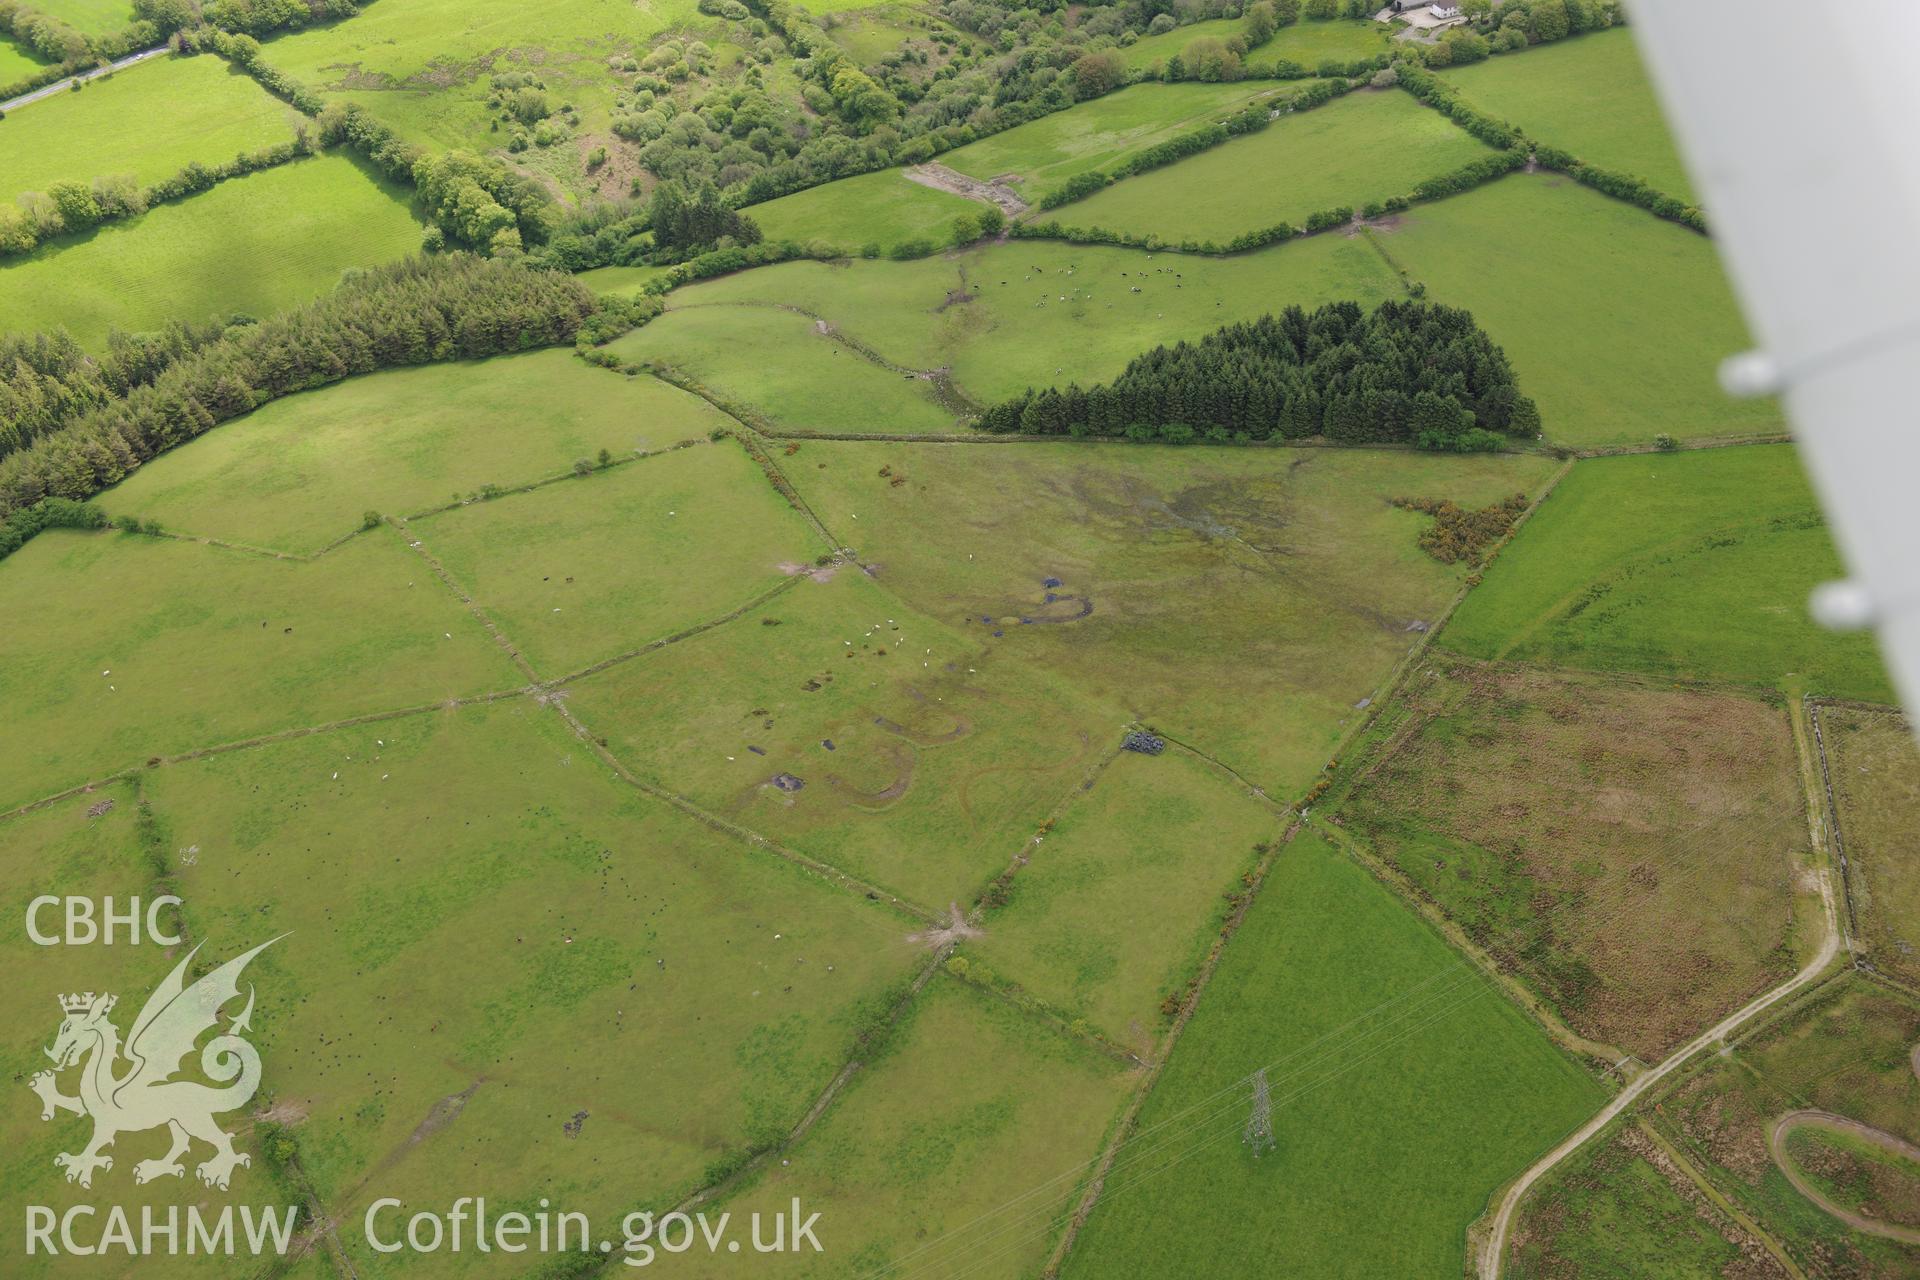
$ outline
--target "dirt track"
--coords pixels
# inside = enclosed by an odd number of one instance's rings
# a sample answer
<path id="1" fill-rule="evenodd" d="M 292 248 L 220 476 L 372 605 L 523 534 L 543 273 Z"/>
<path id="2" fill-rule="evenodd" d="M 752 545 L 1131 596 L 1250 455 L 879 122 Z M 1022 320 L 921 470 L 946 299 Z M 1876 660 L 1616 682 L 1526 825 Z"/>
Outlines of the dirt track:
<path id="1" fill-rule="evenodd" d="M 931 188 L 967 198 L 997 205 L 1011 218 L 1025 213 L 1029 206 L 1021 197 L 999 182 L 986 182 L 969 177 L 941 164 L 928 163 L 906 168 L 903 174 L 910 180 Z"/>
<path id="2" fill-rule="evenodd" d="M 1591 1119 L 1530 1167 L 1507 1189 L 1484 1239 L 1475 1271 L 1481 1280 L 1499 1280 L 1504 1260 L 1504 1251 L 1514 1215 L 1527 1193 L 1544 1176 L 1635 1103 L 1649 1089 L 1709 1047 L 1722 1042 L 1755 1017 L 1821 978 L 1839 951 L 1841 941 L 1831 877 L 1827 868 L 1819 869 L 1824 932 L 1818 952 L 1789 980 L 1761 995 L 1687 1043 L 1661 1063 L 1633 1081 Z"/>
<path id="3" fill-rule="evenodd" d="M 1778 1118 L 1770 1128 L 1768 1145 L 1773 1161 L 1800 1194 L 1823 1211 L 1857 1231 L 1910 1244 L 1920 1244 L 1920 1228 L 1907 1227 L 1858 1214 L 1832 1202 L 1811 1183 L 1792 1162 L 1786 1150 L 1786 1141 L 1792 1132 L 1804 1128 L 1814 1128 L 1855 1137 L 1883 1150 L 1920 1164 L 1920 1147 L 1884 1131 L 1832 1113 L 1811 1109 L 1792 1111 Z M 1916 1046 L 1915 1056 L 1920 1058 L 1920 1046 Z"/>

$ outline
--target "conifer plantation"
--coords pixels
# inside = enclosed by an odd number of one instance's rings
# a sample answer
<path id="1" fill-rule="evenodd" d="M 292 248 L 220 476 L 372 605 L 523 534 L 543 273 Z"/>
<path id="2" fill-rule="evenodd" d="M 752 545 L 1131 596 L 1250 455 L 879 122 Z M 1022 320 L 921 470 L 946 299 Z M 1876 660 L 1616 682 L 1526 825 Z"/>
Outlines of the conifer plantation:
<path id="1" fill-rule="evenodd" d="M 1341 443 L 1411 443 L 1425 449 L 1465 452 L 1497 450 L 1505 437 L 1532 438 L 1541 427 L 1537 407 L 1518 391 L 1510 362 L 1466 310 L 1416 301 L 1385 301 L 1369 313 L 1353 302 L 1330 303 L 1309 313 L 1295 305 L 1251 322 L 1228 325 L 1195 343 L 1164 344 L 1137 358 L 1110 384 L 1026 392 L 990 408 L 982 417 L 983 429 L 1004 434 L 1113 436 L 1180 443 L 1197 439 L 1218 442 L 1321 437 Z"/>

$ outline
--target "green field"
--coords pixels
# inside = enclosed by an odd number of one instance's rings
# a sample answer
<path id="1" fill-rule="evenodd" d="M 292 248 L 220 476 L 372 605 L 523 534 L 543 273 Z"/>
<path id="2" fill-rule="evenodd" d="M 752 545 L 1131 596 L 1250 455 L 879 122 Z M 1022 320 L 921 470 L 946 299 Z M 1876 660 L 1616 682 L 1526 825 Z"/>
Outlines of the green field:
<path id="1" fill-rule="evenodd" d="M 106 35 L 122 30 L 134 21 L 135 15 L 129 0 L 43 0 L 32 7 L 60 20 L 90 36 Z"/>
<path id="2" fill-rule="evenodd" d="M 1783 431 L 1779 408 L 1771 400 L 1732 400 L 1718 388 L 1717 363 L 1751 345 L 1708 239 L 1556 175 L 1512 175 L 1456 198 L 1415 206 L 1392 232 L 1371 232 L 1382 250 L 1426 287 L 1432 299 L 1467 308 L 1511 357 L 1523 390 L 1539 402 L 1546 438 L 1575 447 L 1649 441 L 1661 433 L 1685 440 Z"/>
<path id="3" fill-rule="evenodd" d="M 702 401 L 648 377 L 619 379 L 556 349 L 473 362 L 443 364 L 378 373 L 278 401 L 147 464 L 100 499 L 114 516 L 159 519 L 170 530 L 298 554 L 311 554 L 359 529 L 365 512 L 405 517 L 469 497 L 488 484 L 511 488 L 567 473 L 574 462 L 605 448 L 622 460 L 704 436 L 727 420 Z"/>
<path id="4" fill-rule="evenodd" d="M 832 39 L 863 65 L 869 66 L 898 51 L 910 41 L 926 39 L 932 24 L 924 19 L 918 25 L 908 18 L 914 12 L 903 6 L 897 9 L 886 6 L 870 13 L 855 14 L 831 28 Z"/>
<path id="5" fill-rule="evenodd" d="M 50 1065 L 44 1051 L 54 1043 L 64 1015 L 57 993 L 111 990 L 136 1007 L 172 968 L 173 958 L 157 946 L 33 946 L 17 921 L 0 946 L 9 979 L 0 995 L 7 1030 L 0 1037 L 0 1067 L 19 1095 L 14 1106 L 0 1109 L 0 1210 L 20 1221 L 27 1203 L 61 1206 L 94 1201 L 107 1188 L 98 1179 L 91 1192 L 67 1184 L 54 1162 L 55 1154 L 78 1151 L 85 1143 L 87 1125 L 67 1115 L 58 1123 L 42 1122 L 40 1105 L 26 1092 L 28 1079 Z M 0 891 L 22 907 L 39 894 L 131 897 L 152 891 L 154 863 L 141 833 L 138 788 L 116 784 L 31 814 L 0 820 Z M 100 1258 L 30 1258 L 10 1244 L 7 1275 L 33 1280 L 101 1273 Z M 164 1179 L 143 1190 L 140 1198 L 161 1210 L 206 1201 L 206 1190 L 190 1173 L 182 1180 Z M 163 1134 L 129 1134 L 114 1148 L 118 1170 L 164 1152 Z M 204 1258 L 160 1258 L 142 1259 L 141 1273 L 171 1278 L 204 1275 Z M 250 1123 L 237 1116 L 241 1150 L 251 1148 Z M 41 927 L 58 930 L 58 908 L 42 912 Z M 278 1198 L 263 1185 L 257 1198 L 262 1205 Z M 163 911 L 158 921 L 169 930 L 175 917 Z M 94 818 L 87 811 L 98 806 L 107 810 Z"/>
<path id="6" fill-rule="evenodd" d="M 1625 670 L 1665 676 L 1732 680 L 1884 702 L 1892 696 L 1871 638 L 1821 629 L 1806 614 L 1807 595 L 1816 584 L 1842 575 L 1839 562 L 1792 448 L 1783 445 L 1593 459 L 1579 462 L 1467 599 L 1439 640 L 1446 647 L 1479 658 L 1509 658 L 1593 670 Z"/>
<path id="7" fill-rule="evenodd" d="M 1691 1280 L 1704 1276 L 1738 1274 L 1744 1245 L 1757 1252 L 1760 1246 L 1727 1216 L 1711 1208 L 1702 1193 L 1664 1157 L 1654 1139 L 1631 1125 L 1570 1158 L 1535 1195 L 1523 1238 L 1516 1238 L 1505 1272 L 1515 1280 L 1551 1280 L 1572 1275 L 1600 1280 Z"/>
<path id="8" fill-rule="evenodd" d="M 1547 999 L 1573 1030 L 1605 1046 L 1604 1056 L 1660 1061 L 1693 1034 L 1788 977 L 1811 952 L 1818 901 L 1793 891 L 1808 820 L 1790 727 L 1781 709 L 1750 698 L 1511 669 L 1433 663 L 1414 674 L 1352 759 L 1363 761 L 1362 779 L 1341 809 L 1343 827 L 1389 864 L 1419 898 L 1440 907 L 1481 949 Z M 1696 912 L 1702 899 L 1716 904 L 1710 918 Z"/>
<path id="9" fill-rule="evenodd" d="M 1248 51 L 1245 61 L 1254 65 L 1269 64 L 1278 59 L 1290 59 L 1312 70 L 1325 60 L 1352 61 L 1391 51 L 1390 27 L 1370 21 L 1309 20 L 1283 26 L 1267 42 Z M 1129 70 L 1143 71 L 1182 53 L 1195 40 L 1203 38 L 1226 40 L 1245 31 L 1245 22 L 1237 19 L 1214 19 L 1187 24 L 1158 36 L 1147 36 L 1120 50 Z"/>
<path id="10" fill-rule="evenodd" d="M 1404 453 L 1271 449 L 859 443 L 808 447 L 795 458 L 794 483 L 828 527 L 878 566 L 881 583 L 928 616 L 961 629 L 989 652 L 1032 663 L 1230 765 L 1284 799 L 1308 784 L 1355 713 L 1418 634 L 1412 623 L 1437 619 L 1466 570 L 1433 562 L 1414 543 L 1424 517 L 1388 507 L 1386 498 L 1406 493 L 1445 495 L 1473 507 L 1540 485 L 1551 462 L 1535 457 L 1433 458 Z M 1245 696 L 1248 678 L 1257 679 L 1260 697 Z"/>
<path id="11" fill-rule="evenodd" d="M 1050 214 L 1066 226 L 1103 229 L 1175 243 L 1188 240 L 1224 243 L 1239 234 L 1286 221 L 1300 227 L 1312 213 L 1344 205 L 1356 208 L 1404 193 L 1426 179 L 1444 174 L 1489 154 L 1488 148 L 1404 92 L 1368 89 L 1303 114 L 1285 116 L 1263 130 L 1118 183 Z M 1235 180 L 1250 171 L 1274 176 L 1256 185 Z"/>
<path id="12" fill-rule="evenodd" d="M 47 533 L 7 560 L 0 575 L 0 604 L 8 618 L 43 615 L 41 626 L 0 630 L 0 687 L 14 732 L 33 736 L 35 751 L 9 755 L 0 766 L 0 812 L 60 789 L 140 765 L 150 758 L 371 712 L 493 691 L 520 683 L 511 666 L 452 597 L 428 589 L 432 577 L 391 533 L 356 541 L 318 562 L 299 564 L 174 541 L 115 534 Z M 62 608 L 47 612 L 35 603 L 58 597 Z"/>
<path id="13" fill-rule="evenodd" d="M 639 265 L 602 267 L 576 273 L 578 279 L 599 294 L 609 296 L 635 296 L 643 292 L 646 285 L 670 272 L 672 267 Z"/>
<path id="14" fill-rule="evenodd" d="M 984 939 L 961 946 L 973 977 L 985 981 L 988 967 L 1070 1018 L 1085 1018 L 1106 1036 L 1144 1058 L 1151 1056 L 1166 1024 L 1161 1002 L 1178 994 L 1212 942 L 1225 895 L 1257 860 L 1256 845 L 1280 839 L 1282 819 L 1247 795 L 1225 772 L 1177 750 L 1156 758 L 1125 751 L 1104 771 L 1094 789 L 1070 804 L 1012 881 L 1006 904 L 989 915 Z"/>
<path id="15" fill-rule="evenodd" d="M 1496 117 L 1508 119 L 1538 143 L 1566 150 L 1592 165 L 1638 176 L 1655 188 L 1692 204 L 1697 198 L 1675 148 L 1630 32 L 1616 29 L 1529 50 L 1526 58 L 1501 57 L 1444 72 L 1468 101 Z"/>
<path id="16" fill-rule="evenodd" d="M 568 100 L 580 109 L 588 131 L 604 130 L 619 83 L 605 61 L 610 54 L 643 49 L 652 38 L 679 24 L 702 21 L 692 2 L 673 0 L 638 8 L 621 0 L 563 0 L 533 8 L 506 0 L 408 0 L 384 9 L 372 4 L 351 20 L 313 27 L 268 41 L 265 55 L 270 64 L 331 98 L 359 103 L 408 140 L 435 147 L 489 150 L 505 142 L 488 130 L 492 114 L 486 105 L 492 75 L 526 71 L 538 75 L 555 103 Z"/>
<path id="17" fill-rule="evenodd" d="M 403 190 L 376 180 L 351 159 L 335 155 L 303 160 L 233 180 L 178 203 L 161 206 L 136 219 L 50 242 L 28 257 L 0 266 L 0 324 L 19 333 L 64 327 L 86 346 L 102 346 L 110 328 L 143 332 L 175 319 L 198 320 L 240 313 L 260 316 L 331 291 L 345 269 L 384 263 L 414 251 L 419 243 L 419 225 L 402 202 Z"/>
<path id="18" fill-rule="evenodd" d="M 1305 834 L 1285 848 L 1150 1097 L 1062 1274 L 1069 1278 L 1125 1274 L 1353 1277 L 1453 1275 L 1462 1268 L 1465 1229 L 1499 1184 L 1597 1106 L 1602 1092 L 1529 1021 L 1357 866 Z M 1251 1110 L 1251 1074 L 1266 1069 L 1276 1147 L 1257 1158 L 1241 1141 Z"/>
<path id="19" fill-rule="evenodd" d="M 977 635 L 910 610 L 855 568 L 845 567 L 811 578 L 731 623 L 567 686 L 568 702 L 639 776 L 683 794 L 724 819 L 766 834 L 939 916 L 952 904 L 969 905 L 1119 738 L 1125 718 L 1074 693 L 1055 677 L 994 652 Z"/>
<path id="20" fill-rule="evenodd" d="M 1820 722 L 1847 860 L 1847 888 L 1856 936 L 1878 970 L 1909 983 L 1920 977 L 1920 851 L 1915 842 L 1916 815 L 1920 815 L 1920 755 L 1916 750 L 1910 722 L 1896 712 L 1836 706 L 1821 709 Z"/>
<path id="21" fill-rule="evenodd" d="M 949 366 L 960 390 L 979 403 L 990 403 L 1032 387 L 1079 381 L 1083 385 L 1115 377 L 1135 357 L 1162 343 L 1198 339 L 1221 325 L 1297 304 L 1309 308 L 1326 301 L 1351 299 L 1367 307 L 1401 292 L 1396 276 L 1362 238 L 1322 236 L 1230 259 L 1194 258 L 1117 248 L 1015 241 L 921 262 L 791 263 L 716 280 L 674 293 L 676 303 L 753 301 L 800 307 L 902 366 L 921 370 Z"/>
<path id="22" fill-rule="evenodd" d="M 830 246 L 849 256 L 870 247 L 882 253 L 917 241 L 930 247 L 941 247 L 952 242 L 956 225 L 964 218 L 976 218 L 985 205 L 911 181 L 899 170 L 887 169 L 817 186 L 745 209 L 767 238 Z"/>
<path id="23" fill-rule="evenodd" d="M 49 65 L 32 51 L 8 38 L 0 37 L 0 85 L 9 85 L 37 73 Z"/>
<path id="24" fill-rule="evenodd" d="M 772 490 L 738 444 L 726 438 L 651 457 L 608 471 L 414 520 L 405 531 L 442 562 L 454 580 L 502 625 L 534 668 L 551 679 L 740 607 L 784 578 L 783 563 L 808 562 L 825 549 L 812 529 Z"/>
<path id="25" fill-rule="evenodd" d="M 758 415 L 775 428 L 803 432 L 952 433 L 958 428 L 959 408 L 942 406 L 930 381 L 878 365 L 860 351 L 820 331 L 820 322 L 790 311 L 749 304 L 702 306 L 676 310 L 611 345 L 608 349 L 625 360 L 658 363 Z"/>
<path id="26" fill-rule="evenodd" d="M 622 785 L 584 751 L 557 714 L 524 701 L 409 719 L 161 771 L 151 785 L 170 845 L 196 851 L 173 872 L 197 933 L 224 950 L 287 934 L 258 964 L 260 1041 L 273 1094 L 304 1113 L 297 1127 L 303 1167 L 327 1203 L 355 1217 L 376 1194 L 427 1204 L 440 1189 L 466 1178 L 501 1202 L 558 1193 L 599 1220 L 671 1198 L 702 1182 L 707 1165 L 784 1135 L 840 1067 L 865 1019 L 879 1015 L 916 956 L 891 912 L 821 886 L 772 855 L 759 855 Z M 381 1259 L 354 1232 L 345 1232 L 362 1275 L 473 1273 L 471 1259 Z M 349 1048 L 314 1052 L 348 1026 L 356 1029 Z M 429 1123 L 442 1099 L 458 1099 L 453 1116 Z"/>
<path id="27" fill-rule="evenodd" d="M 13 114 L 0 133 L 0 154 L 5 154 L 5 181 L 0 183 L 0 201 L 11 202 L 21 191 L 44 191 L 62 179 L 86 183 L 99 176 L 132 175 L 143 188 L 179 172 L 192 162 L 211 165 L 291 140 L 302 115 L 266 93 L 257 82 L 215 56 L 156 58 L 91 83 L 80 93 L 61 93 Z M 76 149 L 75 139 L 87 139 L 85 147 Z M 9 78 L 0 66 L 0 83 Z"/>
<path id="28" fill-rule="evenodd" d="M 941 156 L 940 162 L 982 181 L 1008 174 L 1018 175 L 1017 188 L 1031 201 L 1075 175 L 1112 166 L 1135 153 L 1233 114 L 1250 100 L 1284 91 L 1269 82 L 1207 84 L 1192 83 L 1136 85 L 987 137 Z"/>
<path id="29" fill-rule="evenodd" d="M 1066 1209 L 1134 1077 L 1117 1064 L 1035 1025 L 1004 1005 L 943 978 L 919 998 L 878 1061 L 864 1070 L 815 1130 L 724 1207 L 737 1215 L 779 1213 L 797 1196 L 803 1205 L 830 1205 L 820 1224 L 821 1254 L 697 1258 L 715 1276 L 835 1277 L 885 1275 L 1014 1278 L 1036 1275 L 1052 1241 L 1030 1223 Z"/>

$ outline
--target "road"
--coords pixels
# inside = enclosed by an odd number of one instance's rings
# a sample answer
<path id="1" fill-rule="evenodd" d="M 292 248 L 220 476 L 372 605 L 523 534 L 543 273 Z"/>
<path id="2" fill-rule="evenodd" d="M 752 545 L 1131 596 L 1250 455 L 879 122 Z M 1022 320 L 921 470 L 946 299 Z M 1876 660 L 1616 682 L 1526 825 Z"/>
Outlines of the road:
<path id="1" fill-rule="evenodd" d="M 1761 995 L 1703 1033 L 1622 1090 L 1599 1113 L 1529 1168 L 1506 1192 L 1483 1244 L 1476 1272 L 1481 1280 L 1499 1280 L 1507 1238 L 1515 1212 L 1528 1191 L 1545 1175 L 1637 1101 L 1649 1089 L 1709 1047 L 1726 1039 L 1747 1022 L 1819 979 L 1837 955 L 1842 945 L 1829 869 L 1823 867 L 1818 871 L 1825 932 L 1817 954 L 1791 979 Z"/>
<path id="2" fill-rule="evenodd" d="M 104 67 L 99 67 L 53 83 L 0 104 L 0 112 L 11 112 L 20 107 L 68 90 L 74 82 L 92 80 L 168 52 L 168 46 L 163 44 L 124 57 Z"/>

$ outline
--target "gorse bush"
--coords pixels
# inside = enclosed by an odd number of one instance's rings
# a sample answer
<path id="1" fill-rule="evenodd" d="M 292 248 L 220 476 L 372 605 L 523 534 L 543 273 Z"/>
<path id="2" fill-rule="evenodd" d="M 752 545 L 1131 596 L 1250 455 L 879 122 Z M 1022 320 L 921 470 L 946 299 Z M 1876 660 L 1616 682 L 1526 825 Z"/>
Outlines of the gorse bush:
<path id="1" fill-rule="evenodd" d="M 1422 302 L 1387 301 L 1368 313 L 1355 302 L 1330 303 L 1308 313 L 1298 307 L 1225 327 L 1195 343 L 1161 346 L 1137 358 L 1110 384 L 1026 392 L 987 409 L 979 424 L 990 432 L 1125 437 L 1141 440 L 1257 440 L 1322 436 L 1337 442 L 1403 442 L 1430 449 L 1469 450 L 1499 445 L 1503 436 L 1533 436 L 1540 426 L 1537 407 L 1519 392 L 1508 359 L 1464 310 Z"/>

